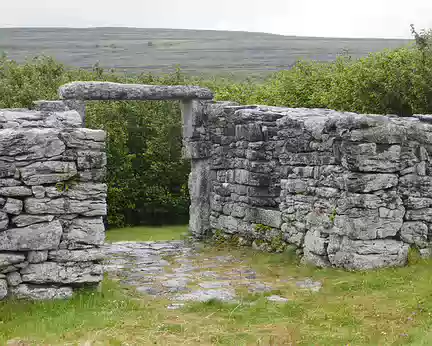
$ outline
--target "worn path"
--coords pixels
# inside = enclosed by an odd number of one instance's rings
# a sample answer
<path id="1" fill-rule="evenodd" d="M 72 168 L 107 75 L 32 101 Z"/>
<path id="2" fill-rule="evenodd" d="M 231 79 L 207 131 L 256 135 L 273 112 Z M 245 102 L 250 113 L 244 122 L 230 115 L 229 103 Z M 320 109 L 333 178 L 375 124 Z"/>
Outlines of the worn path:
<path id="1" fill-rule="evenodd" d="M 202 302 L 214 299 L 227 302 L 237 301 L 240 297 L 240 292 L 253 293 L 269 293 L 289 284 L 299 289 L 306 289 L 315 292 L 319 291 L 322 283 L 306 278 L 300 280 L 292 278 L 287 278 L 273 282 L 267 282 L 255 271 L 242 260 L 231 255 L 207 255 L 192 244 L 181 241 L 165 241 L 163 242 L 124 242 L 105 245 L 106 256 L 105 269 L 111 278 L 119 280 L 123 284 L 135 287 L 138 292 L 156 297 L 167 298 L 173 302 L 167 308 L 174 309 L 183 306 L 185 302 L 194 301 Z M 276 302 L 287 302 L 287 298 L 277 295 L 268 295 L 266 299 Z"/>

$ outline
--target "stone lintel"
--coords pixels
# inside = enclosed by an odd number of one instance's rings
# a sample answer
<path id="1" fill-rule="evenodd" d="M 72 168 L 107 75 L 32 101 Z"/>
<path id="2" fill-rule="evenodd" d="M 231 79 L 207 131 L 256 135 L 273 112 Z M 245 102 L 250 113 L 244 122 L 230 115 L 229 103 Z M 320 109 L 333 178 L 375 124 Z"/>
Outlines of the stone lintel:
<path id="1" fill-rule="evenodd" d="M 61 99 L 70 100 L 160 100 L 188 100 L 197 99 L 208 100 L 213 99 L 213 93 L 208 89 L 195 86 L 161 86 L 153 85 L 127 84 L 104 82 L 74 82 L 64 85 L 59 88 L 59 95 Z"/>

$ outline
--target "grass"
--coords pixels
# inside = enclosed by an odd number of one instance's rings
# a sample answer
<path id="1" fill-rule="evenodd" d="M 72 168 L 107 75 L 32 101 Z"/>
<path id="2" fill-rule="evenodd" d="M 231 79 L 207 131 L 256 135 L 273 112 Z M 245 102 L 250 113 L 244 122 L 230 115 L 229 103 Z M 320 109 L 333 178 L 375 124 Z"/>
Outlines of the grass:
<path id="1" fill-rule="evenodd" d="M 151 241 L 174 240 L 178 240 L 182 239 L 184 234 L 188 231 L 188 226 L 176 226 L 154 227 L 147 227 L 133 227 L 118 229 L 113 229 L 106 232 L 106 242 L 131 241 Z"/>
<path id="2" fill-rule="evenodd" d="M 167 302 L 137 295 L 133 290 L 124 288 L 106 278 L 101 293 L 82 291 L 69 301 L 45 302 L 6 302 L 0 305 L 0 346 L 12 339 L 22 340 L 34 345 L 236 345 L 432 345 L 432 279 L 431 262 L 420 260 L 415 264 L 404 268 L 379 270 L 367 272 L 349 272 L 331 269 L 318 269 L 298 265 L 286 254 L 265 254 L 246 249 L 204 249 L 203 256 L 230 254 L 242 259 L 244 265 L 250 265 L 269 282 L 278 282 L 289 277 L 298 278 L 310 277 L 323 282 L 323 289 L 315 294 L 297 289 L 289 285 L 278 287 L 278 293 L 291 300 L 285 304 L 268 303 L 263 296 L 244 294 L 242 300 L 235 304 L 226 304 L 215 301 L 187 305 L 184 309 L 171 311 L 166 309 Z M 148 240 L 152 238 L 150 229 L 133 228 L 125 232 L 115 231 L 116 237 L 108 236 L 110 240 Z M 164 234 L 170 239 L 178 237 L 183 228 L 169 228 L 157 229 L 158 239 Z"/>

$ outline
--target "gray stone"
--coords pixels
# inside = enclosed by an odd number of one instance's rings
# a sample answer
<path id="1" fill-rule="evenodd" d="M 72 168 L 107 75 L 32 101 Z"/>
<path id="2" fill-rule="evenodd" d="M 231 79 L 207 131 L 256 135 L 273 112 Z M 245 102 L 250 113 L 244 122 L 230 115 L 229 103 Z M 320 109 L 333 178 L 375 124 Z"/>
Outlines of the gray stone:
<path id="1" fill-rule="evenodd" d="M 429 259 L 432 258 L 432 247 L 424 249 L 420 249 L 420 253 L 421 257 L 425 259 Z"/>
<path id="2" fill-rule="evenodd" d="M 44 263 L 32 264 L 21 270 L 22 279 L 24 283 L 43 284 L 64 284 L 79 285 L 93 283 L 99 283 L 103 278 L 103 270 L 101 265 L 88 262 L 69 262 L 65 263 L 45 262 Z"/>
<path id="3" fill-rule="evenodd" d="M 38 185 L 56 183 L 68 180 L 77 175 L 76 163 L 72 162 L 52 161 L 46 161 L 44 162 L 38 162 L 29 165 L 25 167 L 20 168 L 20 172 L 23 180 L 27 185 Z"/>
<path id="4" fill-rule="evenodd" d="M 21 253 L 13 252 L 7 252 L 3 253 L 0 253 L 0 268 L 7 267 L 11 265 L 17 264 L 25 261 L 25 255 Z"/>
<path id="5" fill-rule="evenodd" d="M 47 198 L 67 197 L 72 199 L 81 200 L 91 199 L 96 200 L 105 200 L 107 196 L 107 185 L 103 184 L 93 183 L 88 182 L 86 183 L 81 183 L 73 184 L 63 191 L 59 191 L 56 187 L 50 186 L 45 189 Z"/>
<path id="6" fill-rule="evenodd" d="M 106 169 L 105 167 L 100 169 L 82 170 L 78 172 L 78 176 L 80 181 L 85 182 L 91 181 L 94 182 L 100 182 L 104 181 L 106 174 Z"/>
<path id="7" fill-rule="evenodd" d="M 105 150 L 106 144 L 105 146 L 106 133 L 101 130 L 96 130 L 85 128 L 80 129 L 76 129 L 69 132 L 62 132 L 61 136 L 63 140 L 68 148 L 75 148 L 83 150 Z"/>
<path id="8" fill-rule="evenodd" d="M 183 100 L 198 99 L 211 100 L 213 96 L 212 92 L 207 89 L 195 86 L 164 86 L 133 84 L 125 84 L 105 82 L 72 82 L 59 88 L 59 97 L 66 100 L 70 99 L 77 100 Z"/>
<path id="9" fill-rule="evenodd" d="M 27 259 L 29 263 L 40 263 L 45 262 L 48 258 L 48 251 L 29 251 L 28 256 L 27 254 Z"/>
<path id="10" fill-rule="evenodd" d="M 329 260 L 335 266 L 353 270 L 365 270 L 385 267 L 402 266 L 406 264 L 407 260 L 409 245 L 397 240 L 389 239 L 367 240 L 353 240 L 346 237 L 331 236 L 328 248 Z"/>
<path id="11" fill-rule="evenodd" d="M 168 311 L 169 310 L 176 310 L 180 309 L 186 305 L 183 303 L 174 303 L 167 306 Z"/>
<path id="12" fill-rule="evenodd" d="M 45 188 L 42 186 L 32 186 L 32 190 L 33 194 L 36 198 L 44 198 L 45 196 Z"/>
<path id="13" fill-rule="evenodd" d="M 25 284 L 21 284 L 11 289 L 11 294 L 17 299 L 45 300 L 64 299 L 70 299 L 73 294 L 72 288 L 68 287 L 54 287 L 38 286 Z"/>
<path id="14" fill-rule="evenodd" d="M 197 290 L 190 293 L 175 296 L 173 299 L 175 301 L 183 301 L 202 302 L 206 302 L 212 300 L 218 300 L 224 302 L 232 302 L 235 298 L 235 294 L 234 290 L 222 288 L 222 289 Z"/>
<path id="15" fill-rule="evenodd" d="M 51 222 L 32 225 L 27 227 L 7 230 L 0 233 L 0 250 L 11 251 L 46 250 L 58 248 L 63 231 L 62 227 L 59 221 L 53 221 Z"/>
<path id="16" fill-rule="evenodd" d="M 12 197 L 21 197 L 32 196 L 32 191 L 30 188 L 22 186 L 18 186 L 14 187 L 0 187 L 0 194 L 1 196 Z"/>
<path id="17" fill-rule="evenodd" d="M 2 279 L 0 281 L 0 300 L 5 299 L 8 294 L 8 286 L 6 280 Z"/>
<path id="18" fill-rule="evenodd" d="M 20 214 L 23 208 L 23 202 L 20 200 L 12 198 L 7 198 L 6 203 L 2 209 L 2 211 L 8 213 L 6 214 L 18 215 Z"/>
<path id="19" fill-rule="evenodd" d="M 9 286 L 17 286 L 22 283 L 21 274 L 20 276 L 19 272 L 10 272 L 12 273 L 8 273 L 6 277 L 7 277 L 7 282 Z"/>
<path id="20" fill-rule="evenodd" d="M 107 212 L 107 208 L 105 200 L 84 200 L 84 201 L 65 198 L 50 199 L 48 198 L 41 199 L 33 198 L 27 198 L 24 203 L 25 211 L 30 214 L 52 214 L 56 215 L 69 214 L 79 214 L 85 216 L 104 216 Z"/>
<path id="21" fill-rule="evenodd" d="M 0 131 L 0 156 L 8 157 L 13 157 L 17 161 L 24 161 L 46 159 L 63 154 L 65 150 L 65 145 L 58 137 L 59 130 L 54 129 L 4 129 Z"/>
<path id="22" fill-rule="evenodd" d="M 21 181 L 14 179 L 10 179 L 11 178 L 7 179 L 0 179 L 0 187 L 13 187 L 22 185 Z"/>
<path id="23" fill-rule="evenodd" d="M 105 227 L 101 218 L 87 218 L 83 219 L 79 218 L 73 220 L 71 226 L 67 230 L 64 235 L 64 239 L 71 245 L 78 244 L 86 244 L 99 246 L 104 244 L 105 236 Z"/>
<path id="24" fill-rule="evenodd" d="M 405 222 L 402 227 L 400 234 L 401 240 L 409 244 L 414 244 L 421 248 L 427 247 L 429 243 L 428 242 L 428 227 L 426 223 L 420 222 Z"/>
<path id="25" fill-rule="evenodd" d="M 173 293 L 182 291 L 186 291 L 188 289 L 187 286 L 189 280 L 185 279 L 172 279 L 168 280 L 161 282 L 161 284 L 164 288 L 168 289 L 169 292 Z"/>
<path id="26" fill-rule="evenodd" d="M 267 300 L 271 302 L 281 303 L 285 303 L 289 301 L 289 299 L 282 297 L 278 295 L 273 295 L 265 298 L 267 299 Z"/>
<path id="27" fill-rule="evenodd" d="M 280 228 L 282 224 L 282 219 L 280 211 L 267 209 L 257 208 L 247 208 L 246 211 L 246 215 L 244 219 L 245 220 L 256 224 L 260 224 L 272 227 Z"/>
<path id="28" fill-rule="evenodd" d="M 5 212 L 1 211 L 0 212 L 0 231 L 6 230 L 9 224 L 9 220 L 8 216 Z"/>
<path id="29" fill-rule="evenodd" d="M 296 286 L 302 289 L 306 289 L 312 291 L 312 292 L 316 292 L 320 291 L 322 287 L 322 283 L 320 282 L 314 282 L 312 279 L 308 278 L 307 279 L 300 281 L 296 282 Z"/>
<path id="30" fill-rule="evenodd" d="M 56 262 L 81 262 L 100 261 L 104 258 L 104 254 L 102 250 L 97 248 L 92 249 L 76 250 L 60 250 L 50 251 L 48 255 L 49 260 Z"/>
<path id="31" fill-rule="evenodd" d="M 77 167 L 79 171 L 83 170 L 92 169 L 90 170 L 96 169 L 100 169 L 105 167 L 107 163 L 107 160 L 105 152 L 86 150 L 88 151 L 77 151 Z"/>
<path id="32" fill-rule="evenodd" d="M 18 227 L 23 227 L 38 223 L 49 222 L 50 222 L 54 219 L 54 215 L 37 215 L 21 214 L 12 218 L 12 222 Z"/>
<path id="33" fill-rule="evenodd" d="M 229 287 L 230 285 L 230 283 L 225 281 L 206 281 L 198 284 L 201 288 L 206 289 L 214 289 L 218 288 Z"/>

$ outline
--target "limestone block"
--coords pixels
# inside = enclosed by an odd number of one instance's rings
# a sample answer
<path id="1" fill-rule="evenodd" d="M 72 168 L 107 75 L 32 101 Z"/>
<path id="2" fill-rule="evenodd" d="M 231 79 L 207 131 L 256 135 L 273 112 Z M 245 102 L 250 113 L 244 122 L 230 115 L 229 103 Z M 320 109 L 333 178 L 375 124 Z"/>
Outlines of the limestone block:
<path id="1" fill-rule="evenodd" d="M 0 268 L 8 267 L 8 266 L 24 262 L 25 260 L 25 256 L 23 253 L 11 252 L 1 252 L 0 255 Z"/>
<path id="2" fill-rule="evenodd" d="M 20 169 L 21 176 L 26 185 L 37 185 L 50 184 L 65 181 L 77 175 L 76 163 L 72 162 L 52 161 L 47 161 L 43 162 L 37 162 L 21 168 Z"/>
<path id="3" fill-rule="evenodd" d="M 45 159 L 60 155 L 65 151 L 65 144 L 59 139 L 58 135 L 59 131 L 55 129 L 4 129 L 0 131 L 0 156 L 6 156 L 13 157 L 17 161 L 27 161 Z"/>
<path id="4" fill-rule="evenodd" d="M 76 250 L 60 250 L 50 251 L 48 256 L 49 260 L 56 262 L 83 262 L 100 261 L 104 258 L 104 254 L 102 249 L 96 248 L 90 248 L 92 249 Z"/>
<path id="5" fill-rule="evenodd" d="M 106 202 L 103 200 L 77 200 L 66 198 L 49 199 L 49 198 L 40 199 L 34 198 L 27 198 L 24 203 L 25 211 L 30 214 L 52 214 L 56 215 L 69 214 L 79 214 L 85 216 L 104 216 L 107 212 Z"/>
<path id="6" fill-rule="evenodd" d="M 12 197 L 21 197 L 32 196 L 32 191 L 30 188 L 23 186 L 17 186 L 13 187 L 0 187 L 0 194 L 1 196 Z"/>
<path id="7" fill-rule="evenodd" d="M 0 300 L 5 299 L 8 294 L 8 288 L 7 281 L 3 279 L 0 279 Z"/>
<path id="8" fill-rule="evenodd" d="M 286 223 L 282 224 L 281 229 L 282 232 L 284 236 L 284 240 L 289 244 L 293 244 L 299 247 L 303 246 L 305 235 L 306 232 L 305 227 L 302 223 L 298 222 L 297 221 L 294 225 Z"/>
<path id="9" fill-rule="evenodd" d="M 40 250 L 56 249 L 59 245 L 63 230 L 59 221 L 53 221 L 49 223 L 41 223 L 21 228 L 9 229 L 0 233 L 0 250 L 5 251 L 17 251 Z"/>
<path id="10" fill-rule="evenodd" d="M 16 179 L 10 178 L 6 178 L 4 179 L 0 179 L 0 187 L 13 187 L 22 185 L 21 181 L 20 181 Z"/>
<path id="11" fill-rule="evenodd" d="M 19 178 L 19 171 L 17 177 L 17 169 L 15 163 L 6 161 L 0 160 L 0 178 L 4 178 L 13 177 Z"/>
<path id="12" fill-rule="evenodd" d="M 11 293 L 14 298 L 19 299 L 42 300 L 67 299 L 71 298 L 73 294 L 72 288 L 68 287 L 52 287 L 40 286 L 24 284 L 19 285 L 11 288 Z"/>
<path id="13" fill-rule="evenodd" d="M 326 247 L 327 241 L 325 238 L 321 237 L 321 233 L 318 231 L 313 231 L 311 230 L 306 233 L 304 240 L 304 250 L 306 254 L 306 251 L 322 256 L 326 255 Z"/>
<path id="14" fill-rule="evenodd" d="M 409 244 L 414 244 L 421 248 L 425 248 L 429 245 L 428 240 L 428 227 L 426 223 L 420 222 L 405 222 L 401 229 L 400 236 L 403 241 Z"/>
<path id="15" fill-rule="evenodd" d="M 29 263 L 40 263 L 45 262 L 48 258 L 48 251 L 29 251 L 28 256 L 27 254 L 27 259 Z"/>
<path id="16" fill-rule="evenodd" d="M 63 191 L 59 191 L 55 186 L 49 186 L 45 188 L 47 198 L 68 197 L 72 199 L 81 200 L 91 199 L 96 200 L 105 200 L 107 196 L 107 184 L 89 183 L 77 183 L 73 184 Z"/>
<path id="17" fill-rule="evenodd" d="M 347 237 L 343 237 L 331 236 L 328 248 L 329 259 L 333 266 L 354 270 L 365 270 L 385 267 L 402 266 L 406 264 L 408 253 L 409 245 L 397 240 L 390 239 L 368 240 L 352 240 Z"/>
<path id="18" fill-rule="evenodd" d="M 89 151 L 78 151 L 77 154 L 77 164 L 78 170 L 95 169 L 93 168 L 99 169 L 105 167 L 107 163 L 106 155 L 104 152 L 96 151 L 91 151 L 87 150 Z"/>
<path id="19" fill-rule="evenodd" d="M 66 284 L 79 285 L 91 283 L 97 283 L 103 280 L 103 270 L 101 265 L 88 262 L 68 262 L 64 263 L 48 262 L 43 262 L 45 263 L 32 264 L 21 270 L 22 279 L 24 283 L 43 284 Z"/>
<path id="20" fill-rule="evenodd" d="M 105 143 L 106 135 L 105 131 L 100 130 L 96 130 L 85 128 L 81 128 L 79 129 L 75 129 L 71 131 L 64 131 L 61 133 L 61 137 L 65 143 L 68 148 L 74 148 L 84 150 L 105 150 L 106 145 Z"/>
<path id="21" fill-rule="evenodd" d="M 99 246 L 104 244 L 105 234 L 105 229 L 102 218 L 78 218 L 73 220 L 70 226 L 66 231 L 64 235 L 64 239 L 70 244 L 70 248 L 74 246 L 74 244 L 85 244 Z"/>
<path id="22" fill-rule="evenodd" d="M 135 84 L 125 84 L 106 82 L 95 82 L 74 82 L 66 84 L 59 88 L 59 95 L 61 99 L 70 100 L 68 99 L 79 100 L 185 100 L 198 99 L 209 100 L 213 99 L 213 95 L 211 91 L 207 89 L 195 86 L 163 86 Z"/>
<path id="23" fill-rule="evenodd" d="M 1 211 L 0 212 L 0 231 L 6 230 L 9 224 L 9 220 L 8 216 L 5 212 Z"/>
<path id="24" fill-rule="evenodd" d="M 33 194 L 36 198 L 44 198 L 45 196 L 45 188 L 42 186 L 32 186 L 32 190 Z"/>
<path id="25" fill-rule="evenodd" d="M 272 227 L 276 228 L 280 228 L 282 224 L 282 216 L 281 212 L 277 210 L 258 208 L 246 208 L 246 214 L 244 220 L 253 223 L 257 224 L 261 224 Z"/>
<path id="26" fill-rule="evenodd" d="M 382 190 L 394 187 L 398 184 L 398 176 L 394 174 L 367 174 L 355 173 L 351 172 L 344 175 L 344 187 L 347 191 L 354 192 L 369 193 L 375 191 Z"/>
<path id="27" fill-rule="evenodd" d="M 92 168 L 94 169 L 88 170 L 83 170 L 78 172 L 78 176 L 80 181 L 87 182 L 89 181 L 94 182 L 99 182 L 104 181 L 106 174 L 106 168 L 96 169 Z"/>
<path id="28" fill-rule="evenodd" d="M 23 208 L 23 202 L 20 200 L 12 198 L 8 198 L 6 202 L 6 203 L 2 209 L 2 211 L 8 213 L 6 214 L 18 215 L 20 214 Z"/>
<path id="29" fill-rule="evenodd" d="M 10 272 L 12 273 L 8 273 L 6 277 L 8 285 L 11 286 L 18 286 L 21 282 L 22 284 L 21 274 L 20 276 L 19 272 Z"/>
<path id="30" fill-rule="evenodd" d="M 37 215 L 21 214 L 12 218 L 12 223 L 13 223 L 18 227 L 23 227 L 38 223 L 49 222 L 50 222 L 54 219 L 54 215 Z"/>

